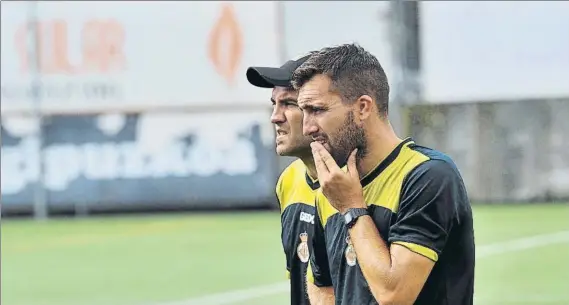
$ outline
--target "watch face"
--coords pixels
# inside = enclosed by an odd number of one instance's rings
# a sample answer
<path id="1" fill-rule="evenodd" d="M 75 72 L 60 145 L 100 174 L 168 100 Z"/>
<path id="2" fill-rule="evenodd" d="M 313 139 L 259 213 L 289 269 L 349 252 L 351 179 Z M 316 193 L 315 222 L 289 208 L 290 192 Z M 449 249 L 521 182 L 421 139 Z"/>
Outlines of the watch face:
<path id="1" fill-rule="evenodd" d="M 349 212 L 345 214 L 345 223 L 348 224 L 353 220 L 353 216 L 352 216 L 351 212 Z"/>
<path id="2" fill-rule="evenodd" d="M 357 218 L 360 216 L 368 214 L 367 209 L 352 209 L 354 210 L 350 210 L 345 214 L 344 219 L 345 219 L 345 223 L 350 229 L 355 223 Z"/>

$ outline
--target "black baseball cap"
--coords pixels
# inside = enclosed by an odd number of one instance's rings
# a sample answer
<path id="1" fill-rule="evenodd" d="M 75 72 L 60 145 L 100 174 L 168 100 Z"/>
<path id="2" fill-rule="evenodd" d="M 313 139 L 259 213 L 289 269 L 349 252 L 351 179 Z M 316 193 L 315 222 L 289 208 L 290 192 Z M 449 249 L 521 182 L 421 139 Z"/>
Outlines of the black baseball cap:
<path id="1" fill-rule="evenodd" d="M 289 87 L 292 77 L 293 72 L 309 58 L 310 54 L 295 60 L 290 60 L 285 63 L 279 68 L 273 67 L 248 67 L 246 74 L 247 78 L 250 83 L 255 86 L 265 88 L 273 88 L 277 86 L 282 87 Z"/>

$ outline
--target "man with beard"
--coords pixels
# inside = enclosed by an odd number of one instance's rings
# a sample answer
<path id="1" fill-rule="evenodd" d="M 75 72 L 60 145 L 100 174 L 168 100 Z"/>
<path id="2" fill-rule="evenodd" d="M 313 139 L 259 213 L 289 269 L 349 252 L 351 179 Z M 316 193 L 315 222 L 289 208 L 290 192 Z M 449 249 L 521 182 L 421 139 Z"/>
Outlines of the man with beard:
<path id="1" fill-rule="evenodd" d="M 358 45 L 349 44 L 324 49 L 313 55 L 294 72 L 293 84 L 299 91 L 299 105 L 304 114 L 303 131 L 315 141 L 311 145 L 321 189 L 316 198 L 317 213 L 308 281 L 308 292 L 312 304 L 370 304 L 469 305 L 473 303 L 474 265 L 474 244 L 472 212 L 462 179 L 453 161 L 447 156 L 435 150 L 417 145 L 410 139 L 402 140 L 398 138 L 388 120 L 388 105 L 389 87 L 387 78 L 378 60 Z M 345 171 L 340 168 L 347 164 Z"/>
<path id="2" fill-rule="evenodd" d="M 279 177 L 276 188 L 276 194 L 280 205 L 282 232 L 281 237 L 286 259 L 286 265 L 291 287 L 290 291 L 291 305 L 308 305 L 309 301 L 306 291 L 306 271 L 311 251 L 311 241 L 313 233 L 315 209 L 315 191 L 319 186 L 310 146 L 311 138 L 302 134 L 302 113 L 297 102 L 298 92 L 292 86 L 290 82 L 293 71 L 305 61 L 310 55 L 308 55 L 296 60 L 287 61 L 281 68 L 269 67 L 250 67 L 246 74 L 249 82 L 255 86 L 265 88 L 272 88 L 272 98 L 273 110 L 270 121 L 275 125 L 276 133 L 276 151 L 281 156 L 291 156 L 299 158 L 288 166 Z"/>

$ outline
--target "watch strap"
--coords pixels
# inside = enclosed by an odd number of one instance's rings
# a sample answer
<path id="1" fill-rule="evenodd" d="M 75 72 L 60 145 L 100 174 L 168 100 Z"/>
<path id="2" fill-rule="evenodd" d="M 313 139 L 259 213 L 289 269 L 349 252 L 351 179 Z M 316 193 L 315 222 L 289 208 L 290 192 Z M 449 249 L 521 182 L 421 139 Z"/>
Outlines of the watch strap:
<path id="1" fill-rule="evenodd" d="M 344 218 L 345 223 L 348 228 L 348 229 L 354 226 L 358 218 L 365 215 L 369 215 L 368 209 L 364 208 L 353 208 L 351 209 L 350 209 L 345 213 Z"/>

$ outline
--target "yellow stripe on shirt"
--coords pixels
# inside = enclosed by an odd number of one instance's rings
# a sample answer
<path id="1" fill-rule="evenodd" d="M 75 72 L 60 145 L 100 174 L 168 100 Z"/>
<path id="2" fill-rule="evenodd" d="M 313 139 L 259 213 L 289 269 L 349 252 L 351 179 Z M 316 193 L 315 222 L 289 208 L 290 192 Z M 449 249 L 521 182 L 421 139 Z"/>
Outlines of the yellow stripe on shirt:
<path id="1" fill-rule="evenodd" d="M 438 261 L 438 254 L 433 250 L 424 246 L 412 243 L 406 242 L 401 242 L 397 241 L 392 244 L 397 244 L 403 246 L 411 251 L 426 257 L 435 262 Z"/>

